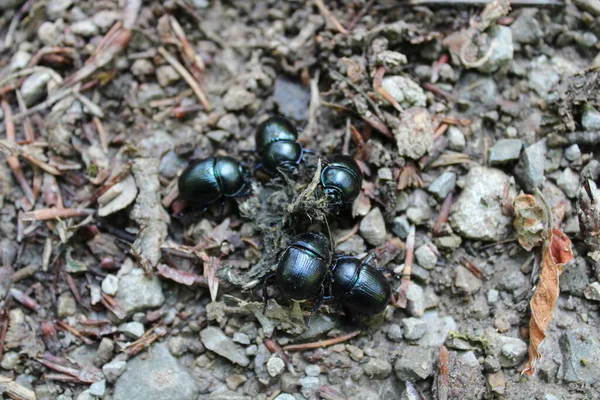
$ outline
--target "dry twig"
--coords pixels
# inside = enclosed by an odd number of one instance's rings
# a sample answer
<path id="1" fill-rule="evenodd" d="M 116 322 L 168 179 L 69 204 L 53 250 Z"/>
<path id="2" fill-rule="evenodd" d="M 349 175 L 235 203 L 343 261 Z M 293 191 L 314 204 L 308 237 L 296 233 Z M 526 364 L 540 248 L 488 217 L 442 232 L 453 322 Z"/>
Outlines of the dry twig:
<path id="1" fill-rule="evenodd" d="M 348 34 L 348 32 L 333 15 L 325 5 L 322 0 L 314 0 L 315 5 L 318 7 L 321 14 L 330 21 L 337 31 L 343 34 Z"/>
<path id="2" fill-rule="evenodd" d="M 308 349 L 313 349 L 331 346 L 337 344 L 342 343 L 360 335 L 361 331 L 359 330 L 348 334 L 334 338 L 315 342 L 300 344 L 283 346 L 283 351 L 296 351 Z"/>

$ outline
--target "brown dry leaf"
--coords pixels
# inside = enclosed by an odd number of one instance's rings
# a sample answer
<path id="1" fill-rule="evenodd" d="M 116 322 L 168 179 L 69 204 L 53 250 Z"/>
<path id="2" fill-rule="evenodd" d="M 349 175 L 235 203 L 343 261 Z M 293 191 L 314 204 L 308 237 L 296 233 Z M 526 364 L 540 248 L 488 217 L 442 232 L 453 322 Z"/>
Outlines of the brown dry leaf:
<path id="1" fill-rule="evenodd" d="M 548 241 L 545 243 L 541 268 L 540 278 L 530 303 L 531 310 L 530 331 L 529 359 L 522 373 L 532 376 L 535 369 L 533 363 L 541 358 L 541 354 L 539 349 L 546 336 L 546 331 L 552 319 L 553 313 L 559 294 L 559 277 L 562 272 L 565 265 L 574 258 L 570 240 L 563 232 L 556 228 L 554 228 Z"/>
<path id="2" fill-rule="evenodd" d="M 540 245 L 544 240 L 545 233 L 544 220 L 544 210 L 537 202 L 534 196 L 528 194 L 520 193 L 514 200 L 514 208 L 515 218 L 513 224 L 518 236 L 519 244 L 525 249 L 529 251 L 534 247 Z"/>
<path id="3" fill-rule="evenodd" d="M 220 261 L 218 258 L 209 256 L 203 252 L 198 252 L 197 256 L 204 261 L 203 270 L 203 274 L 207 281 L 212 301 L 214 302 L 216 300 L 219 286 L 219 280 L 217 276 L 217 271 L 220 265 Z"/>
<path id="4" fill-rule="evenodd" d="M 200 276 L 192 273 L 171 268 L 164 264 L 160 264 L 157 268 L 157 275 L 173 281 L 184 285 L 191 286 L 202 278 Z"/>

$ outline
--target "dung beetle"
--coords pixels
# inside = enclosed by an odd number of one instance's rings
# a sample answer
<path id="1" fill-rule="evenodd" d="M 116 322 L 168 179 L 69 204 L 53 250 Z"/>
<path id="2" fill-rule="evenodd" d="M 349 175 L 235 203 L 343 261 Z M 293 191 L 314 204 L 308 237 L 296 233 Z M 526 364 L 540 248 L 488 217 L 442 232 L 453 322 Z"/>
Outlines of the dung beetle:
<path id="1" fill-rule="evenodd" d="M 179 178 L 178 182 L 180 197 L 190 203 L 199 206 L 206 206 L 224 197 L 237 197 L 247 195 L 250 191 L 250 174 L 247 168 L 234 158 L 226 156 L 217 156 L 195 161 L 188 166 L 183 172 Z"/>
<path id="2" fill-rule="evenodd" d="M 296 129 L 292 123 L 286 118 L 279 116 L 275 116 L 267 119 L 258 126 L 255 139 L 257 151 L 262 160 L 262 165 L 266 171 L 272 174 L 280 170 L 290 172 L 294 170 L 303 158 L 304 150 L 301 145 L 297 142 L 298 134 Z"/>
<path id="3" fill-rule="evenodd" d="M 327 198 L 332 208 L 339 209 L 352 202 L 358 197 L 362 186 L 362 173 L 358 165 L 354 159 L 348 156 L 340 155 L 335 155 L 326 162 L 321 172 L 320 181 L 324 194 Z"/>
<path id="4" fill-rule="evenodd" d="M 329 240 L 322 233 L 312 232 L 297 235 L 292 242 L 279 257 L 277 269 L 275 273 L 276 280 L 279 288 L 284 295 L 294 300 L 302 300 L 318 296 L 323 297 L 323 286 L 325 279 L 328 275 L 331 262 L 331 249 Z"/>
<path id="5" fill-rule="evenodd" d="M 391 295 L 391 290 L 390 285 L 381 272 L 368 263 L 374 258 L 374 255 L 368 256 L 362 261 L 355 257 L 343 255 L 336 255 L 333 260 L 331 276 L 331 293 L 332 297 L 348 310 L 355 313 L 369 316 L 381 313 L 386 307 L 390 301 Z"/>

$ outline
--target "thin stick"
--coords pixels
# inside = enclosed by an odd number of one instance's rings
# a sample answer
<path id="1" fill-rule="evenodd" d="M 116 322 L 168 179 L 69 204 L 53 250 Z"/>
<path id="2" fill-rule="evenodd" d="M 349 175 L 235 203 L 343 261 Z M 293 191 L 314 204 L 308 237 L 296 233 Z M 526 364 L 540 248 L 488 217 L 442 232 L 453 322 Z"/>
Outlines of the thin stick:
<path id="1" fill-rule="evenodd" d="M 440 213 L 437 220 L 433 230 L 433 236 L 438 236 L 440 233 L 443 226 L 448 220 L 453 199 L 453 192 L 449 192 L 444 201 L 440 210 Z"/>
<path id="2" fill-rule="evenodd" d="M 108 154 L 108 141 L 106 133 L 102 124 L 99 118 L 95 116 L 96 117 L 93 117 L 92 121 L 98 133 L 102 149 L 105 154 Z"/>
<path id="3" fill-rule="evenodd" d="M 35 113 L 43 110 L 51 106 L 65 97 L 70 96 L 73 92 L 75 88 L 72 87 L 65 90 L 63 90 L 47 98 L 44 102 L 40 103 L 35 106 L 30 108 L 26 111 L 14 115 L 14 120 L 18 121 Z"/>
<path id="4" fill-rule="evenodd" d="M 8 163 L 20 186 L 27 199 L 32 206 L 35 204 L 35 196 L 32 189 L 24 175 L 19 161 L 17 157 L 13 155 L 9 155 L 7 158 Z M 4 113 L 5 127 L 8 141 L 14 143 L 16 138 L 14 122 L 12 116 L 12 109 L 6 100 L 2 98 L 1 105 Z"/>
<path id="5" fill-rule="evenodd" d="M 23 213 L 21 217 L 22 221 L 28 221 L 49 220 L 57 218 L 69 218 L 86 216 L 91 215 L 95 213 L 95 209 L 81 209 L 65 208 L 61 209 L 55 208 L 51 208 L 47 209 L 43 209 Z"/>
<path id="6" fill-rule="evenodd" d="M 405 264 L 402 276 L 401 284 L 397 290 L 398 295 L 396 300 L 394 306 L 398 308 L 406 308 L 407 302 L 407 292 L 411 282 L 411 277 L 413 261 L 414 257 L 415 237 L 415 226 L 411 225 L 407 239 L 406 244 L 406 249 Z"/>
<path id="7" fill-rule="evenodd" d="M 356 15 L 348 25 L 348 27 L 346 28 L 349 33 L 353 31 L 353 30 L 360 20 L 368 12 L 375 2 L 375 0 L 370 0 Z"/>
<path id="8" fill-rule="evenodd" d="M 26 118 L 24 123 L 24 127 L 25 135 L 27 143 L 31 143 L 35 141 L 33 126 L 30 118 Z M 27 107 L 24 101 L 20 90 L 16 90 L 15 92 L 17 99 L 19 107 L 20 112 L 27 112 Z"/>
<path id="9" fill-rule="evenodd" d="M 82 335 L 78 330 L 73 327 L 62 321 L 57 321 L 56 324 L 61 329 L 69 332 L 86 344 L 90 345 L 94 344 L 94 341 Z"/>
<path id="10" fill-rule="evenodd" d="M 435 6 L 444 7 L 467 6 L 485 6 L 491 3 L 493 0 L 409 0 L 403 5 L 412 6 Z M 564 7 L 565 3 L 560 0 L 511 0 L 511 6 L 536 7 Z"/>
<path id="11" fill-rule="evenodd" d="M 404 111 L 400 104 L 397 101 L 386 89 L 382 87 L 382 83 L 386 70 L 384 66 L 377 67 L 376 73 L 373 80 L 373 86 L 376 92 L 380 95 L 391 104 L 397 111 L 401 113 Z"/>
<path id="12" fill-rule="evenodd" d="M 333 15 L 327 8 L 324 4 L 322 0 L 314 0 L 315 5 L 319 8 L 320 13 L 330 21 L 336 29 L 338 31 L 343 34 L 348 34 L 348 32 Z"/>
<path id="13" fill-rule="evenodd" d="M 351 131 L 350 126 L 351 128 L 351 122 L 349 117 L 347 117 L 346 120 L 346 126 L 344 139 L 342 153 L 344 155 L 348 155 L 349 153 L 349 148 L 351 136 Z"/>
<path id="14" fill-rule="evenodd" d="M 336 246 L 346 241 L 356 234 L 358 232 L 359 228 L 359 223 L 355 224 L 351 230 L 344 236 L 335 241 L 335 246 Z"/>
<path id="15" fill-rule="evenodd" d="M 207 111 L 211 111 L 211 105 L 208 99 L 196 81 L 192 76 L 179 61 L 164 48 L 159 46 L 158 51 L 165 59 L 182 77 L 188 84 L 190 86 L 201 103 Z"/>
<path id="16" fill-rule="evenodd" d="M 293 345 L 288 345 L 283 347 L 283 351 L 295 351 L 309 349 L 313 349 L 331 346 L 337 344 L 347 341 L 359 335 L 362 331 L 358 330 L 342 336 L 335 338 L 308 343 Z"/>
<path id="17" fill-rule="evenodd" d="M 6 140 L 0 140 L 0 147 L 3 148 L 10 153 L 10 156 L 20 156 L 32 164 L 54 175 L 61 175 L 62 172 L 45 162 L 40 160 L 34 156 L 26 152 L 24 148 L 20 146 L 13 142 Z"/>
<path id="18" fill-rule="evenodd" d="M 2 375 L 0 375 L 0 392 L 15 400 L 36 400 L 37 398 L 35 392 L 29 389 Z"/>
<path id="19" fill-rule="evenodd" d="M 434 133 L 434 141 L 435 141 L 441 137 L 447 130 L 449 126 L 448 124 L 444 123 L 442 123 L 437 129 Z"/>
<path id="20" fill-rule="evenodd" d="M 437 392 L 439 400 L 448 400 L 449 384 L 449 353 L 446 347 L 442 345 L 440 351 L 438 361 L 438 366 L 439 372 L 437 378 Z"/>

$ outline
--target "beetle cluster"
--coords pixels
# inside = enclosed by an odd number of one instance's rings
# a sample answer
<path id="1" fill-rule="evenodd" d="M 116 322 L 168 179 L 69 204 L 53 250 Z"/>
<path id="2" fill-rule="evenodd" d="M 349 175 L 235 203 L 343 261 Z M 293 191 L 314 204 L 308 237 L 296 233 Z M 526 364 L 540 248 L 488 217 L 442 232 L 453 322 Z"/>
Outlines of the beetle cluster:
<path id="1" fill-rule="evenodd" d="M 373 315 L 381 313 L 390 301 L 390 286 L 382 273 L 370 264 L 371 256 L 361 260 L 351 256 L 334 254 L 329 240 L 320 233 L 304 233 L 294 238 L 289 246 L 279 253 L 276 271 L 264 280 L 265 287 L 269 277 L 276 277 L 277 287 L 284 296 L 293 300 L 316 299 L 313 314 L 325 300 L 333 300 L 352 314 Z M 251 192 L 251 173 L 244 164 L 234 158 L 219 156 L 192 162 L 180 176 L 178 183 L 181 198 L 193 206 L 204 207 L 224 198 L 245 196 Z M 261 161 L 260 168 L 272 177 L 280 173 L 293 175 L 301 163 L 306 164 L 305 155 L 309 153 L 298 141 L 298 132 L 290 121 L 280 116 L 275 116 L 267 119 L 258 126 L 255 137 L 256 151 Z M 315 194 L 320 199 L 325 199 L 329 211 L 337 213 L 354 201 L 360 193 L 362 182 L 362 173 L 354 158 L 342 155 L 335 155 L 323 161 Z M 263 290 L 266 299 L 267 291 Z"/>
<path id="2" fill-rule="evenodd" d="M 313 308 L 313 314 L 324 300 L 333 300 L 351 313 L 369 316 L 381 313 L 389 303 L 391 296 L 391 291 L 389 283 L 381 272 L 369 264 L 374 257 L 368 256 L 362 260 L 352 256 L 342 255 L 332 255 L 330 241 L 320 233 L 311 232 L 298 235 L 280 255 L 276 271 L 273 275 L 276 279 L 277 285 L 282 294 L 294 300 L 303 300 L 316 297 L 316 302 Z M 266 302 L 266 288 L 264 288 L 264 294 Z"/>
<path id="3" fill-rule="evenodd" d="M 194 206 L 205 207 L 218 200 L 229 197 L 241 197 L 250 193 L 250 171 L 239 161 L 230 157 L 210 157 L 192 163 L 184 170 L 179 179 L 178 184 L 181 198 Z M 276 116 L 268 119 L 258 126 L 255 139 L 257 152 L 262 162 L 261 166 L 270 176 L 281 172 L 293 172 L 304 159 L 304 155 L 307 151 L 298 142 L 298 132 L 290 121 L 280 116 Z M 358 196 L 362 183 L 362 174 L 356 162 L 349 156 L 336 155 L 325 161 L 320 177 L 320 186 L 317 195 L 326 197 L 331 210 L 337 212 L 350 203 Z"/>

